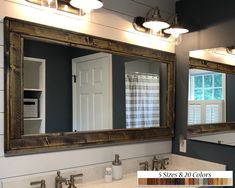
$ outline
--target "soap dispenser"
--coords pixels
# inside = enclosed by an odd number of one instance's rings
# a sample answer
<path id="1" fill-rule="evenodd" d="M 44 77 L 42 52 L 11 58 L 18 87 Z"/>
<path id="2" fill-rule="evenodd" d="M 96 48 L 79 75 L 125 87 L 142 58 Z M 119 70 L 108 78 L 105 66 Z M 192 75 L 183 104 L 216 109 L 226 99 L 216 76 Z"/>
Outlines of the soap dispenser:
<path id="1" fill-rule="evenodd" d="M 120 180 L 122 177 L 122 164 L 119 158 L 119 155 L 117 154 L 115 154 L 115 159 L 112 163 L 112 171 L 113 179 L 116 180 Z"/>

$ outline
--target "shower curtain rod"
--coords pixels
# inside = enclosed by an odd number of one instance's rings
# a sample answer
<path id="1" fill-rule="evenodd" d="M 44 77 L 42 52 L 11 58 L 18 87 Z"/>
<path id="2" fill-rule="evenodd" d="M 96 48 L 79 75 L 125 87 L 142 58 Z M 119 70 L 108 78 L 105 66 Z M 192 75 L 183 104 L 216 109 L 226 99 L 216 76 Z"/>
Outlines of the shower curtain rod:
<path id="1" fill-rule="evenodd" d="M 155 76 L 160 76 L 158 74 L 148 73 L 138 72 L 134 72 L 132 73 L 127 73 L 127 75 L 135 74 L 138 75 L 142 75 Z"/>

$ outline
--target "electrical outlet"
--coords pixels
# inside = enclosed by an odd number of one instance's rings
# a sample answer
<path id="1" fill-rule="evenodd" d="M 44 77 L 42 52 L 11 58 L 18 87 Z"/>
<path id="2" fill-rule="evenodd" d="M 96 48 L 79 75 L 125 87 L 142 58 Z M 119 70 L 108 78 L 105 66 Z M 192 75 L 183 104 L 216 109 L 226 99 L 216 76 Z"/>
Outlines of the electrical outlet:
<path id="1" fill-rule="evenodd" d="M 186 153 L 187 144 L 187 140 L 183 139 L 184 140 L 180 140 L 180 152 Z"/>

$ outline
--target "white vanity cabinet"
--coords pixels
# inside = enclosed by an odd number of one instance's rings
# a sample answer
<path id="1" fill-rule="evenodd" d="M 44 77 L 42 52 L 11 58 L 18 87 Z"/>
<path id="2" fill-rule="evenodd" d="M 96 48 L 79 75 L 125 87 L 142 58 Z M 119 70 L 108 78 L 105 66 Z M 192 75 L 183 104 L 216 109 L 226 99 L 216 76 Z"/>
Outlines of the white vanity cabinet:
<path id="1" fill-rule="evenodd" d="M 104 179 L 104 174 L 106 167 L 111 167 L 111 162 L 109 161 L 103 163 L 81 166 L 75 168 L 61 169 L 60 168 L 61 176 L 68 179 L 71 175 L 83 173 L 83 177 L 75 179 L 75 183 L 76 187 L 87 188 L 137 188 L 137 171 L 140 170 L 139 163 L 145 161 L 149 161 L 149 165 L 152 161 L 153 157 L 152 155 L 148 156 L 134 158 L 130 158 L 126 159 L 122 158 L 123 172 L 123 178 L 120 180 L 113 180 L 112 182 L 106 183 Z M 226 171 L 226 165 L 192 158 L 173 154 L 158 154 L 158 159 L 169 158 L 169 163 L 166 167 L 168 171 L 206 171 L 210 170 L 219 171 Z M 48 188 L 53 188 L 55 185 L 55 178 L 57 175 L 57 171 L 49 171 L 49 172 L 27 175 L 3 180 L 3 188 L 13 188 L 17 187 L 24 188 L 33 188 L 30 186 L 30 182 L 37 181 L 44 179 Z M 180 186 L 183 188 L 195 188 L 200 186 Z M 166 188 L 181 187 L 172 185 L 170 186 L 163 186 L 162 187 Z M 161 186 L 151 186 L 152 187 L 160 188 Z M 147 186 L 139 186 L 139 188 L 143 188 Z M 63 182 L 63 186 L 66 188 L 67 187 Z"/>
<path id="2" fill-rule="evenodd" d="M 24 135 L 32 134 L 45 133 L 45 102 L 46 102 L 45 98 L 46 94 L 45 88 L 45 63 L 46 63 L 45 59 L 34 58 L 28 57 L 24 57 L 23 77 L 24 81 Z"/>

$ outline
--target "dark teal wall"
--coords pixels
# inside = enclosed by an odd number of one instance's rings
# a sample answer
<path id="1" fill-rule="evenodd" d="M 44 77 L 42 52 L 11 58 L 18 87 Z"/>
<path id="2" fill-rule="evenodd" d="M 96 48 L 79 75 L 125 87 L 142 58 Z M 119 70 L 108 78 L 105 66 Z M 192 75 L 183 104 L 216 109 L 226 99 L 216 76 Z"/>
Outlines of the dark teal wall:
<path id="1" fill-rule="evenodd" d="M 176 48 L 177 61 L 176 68 L 176 113 L 175 132 L 176 136 L 173 140 L 173 153 L 210 161 L 220 163 L 226 164 L 229 170 L 235 170 L 235 147 L 209 143 L 188 140 L 187 145 L 187 153 L 179 153 L 179 139 L 180 135 L 186 135 L 187 121 L 187 110 L 188 88 L 188 73 L 189 65 L 188 67 L 189 51 L 194 50 L 230 46 L 235 45 L 235 1 L 227 0 L 223 1 L 213 0 L 183 0 L 176 3 L 176 10 L 179 14 L 179 18 L 195 31 L 184 35 L 182 43 Z"/>
<path id="2" fill-rule="evenodd" d="M 229 122 L 235 122 L 235 114 L 234 116 L 235 112 L 235 75 L 233 74 L 227 74 L 226 79 L 226 102 L 227 100 L 226 105 L 226 121 Z"/>

